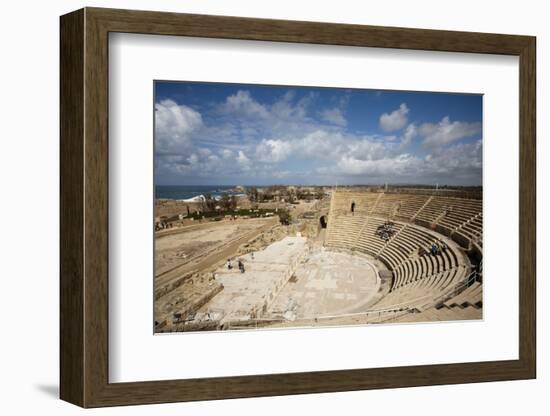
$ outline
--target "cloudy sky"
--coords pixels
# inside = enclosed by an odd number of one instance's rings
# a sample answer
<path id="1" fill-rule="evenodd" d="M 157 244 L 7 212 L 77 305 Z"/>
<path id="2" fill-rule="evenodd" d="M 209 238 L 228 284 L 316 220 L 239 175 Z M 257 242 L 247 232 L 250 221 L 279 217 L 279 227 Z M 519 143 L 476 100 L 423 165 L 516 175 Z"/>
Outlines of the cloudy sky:
<path id="1" fill-rule="evenodd" d="M 157 184 L 170 185 L 361 184 L 398 183 L 421 184 L 480 185 L 482 181 L 482 96 L 473 95 L 324 88 L 266 86 L 237 84 L 170 82 L 155 82 L 155 179 Z"/>

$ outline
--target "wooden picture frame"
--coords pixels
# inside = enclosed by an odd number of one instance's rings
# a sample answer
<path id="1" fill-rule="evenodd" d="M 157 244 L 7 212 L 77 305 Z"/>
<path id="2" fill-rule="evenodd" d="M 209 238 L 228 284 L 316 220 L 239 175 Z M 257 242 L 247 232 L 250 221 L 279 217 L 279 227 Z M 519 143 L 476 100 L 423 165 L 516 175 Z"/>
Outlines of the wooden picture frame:
<path id="1" fill-rule="evenodd" d="M 534 37 L 523 36 L 321 23 L 92 8 L 86 8 L 62 16 L 60 20 L 61 112 L 60 195 L 60 395 L 62 399 L 83 407 L 93 407 L 327 392 L 525 379 L 536 378 L 536 159 L 535 140 L 536 118 L 535 62 L 536 42 Z M 519 148 L 520 171 L 519 202 L 519 359 L 515 360 L 348 370 L 124 383 L 110 383 L 108 377 L 108 95 L 108 36 L 110 32 L 321 44 L 508 55 L 518 56 L 520 69 L 519 92 L 520 136 Z"/>

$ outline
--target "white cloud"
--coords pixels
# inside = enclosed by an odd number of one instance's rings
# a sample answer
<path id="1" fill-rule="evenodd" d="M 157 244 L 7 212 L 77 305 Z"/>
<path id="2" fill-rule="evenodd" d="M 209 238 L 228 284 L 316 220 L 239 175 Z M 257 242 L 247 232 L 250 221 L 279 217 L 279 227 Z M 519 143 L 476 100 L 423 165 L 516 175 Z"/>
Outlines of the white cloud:
<path id="1" fill-rule="evenodd" d="M 307 108 L 311 102 L 313 96 L 306 96 L 302 98 L 294 104 L 293 100 L 295 96 L 295 92 L 291 90 L 285 93 L 283 97 L 275 102 L 270 108 L 270 112 L 271 120 L 291 121 L 298 122 L 303 122 L 307 112 Z"/>
<path id="2" fill-rule="evenodd" d="M 263 119 L 268 117 L 269 113 L 265 106 L 253 99 L 249 91 L 239 90 L 237 93 L 227 97 L 225 102 L 221 105 L 221 111 L 226 114 L 237 115 L 242 118 L 250 119 L 251 118 L 261 118 Z"/>
<path id="3" fill-rule="evenodd" d="M 233 156 L 233 152 L 229 149 L 222 149 L 220 152 L 221 155 L 223 159 L 227 160 L 232 158 Z"/>
<path id="4" fill-rule="evenodd" d="M 254 166 L 252 162 L 241 149 L 236 154 L 230 150 L 225 149 L 216 154 L 206 149 L 199 149 L 185 156 L 181 155 L 165 155 L 157 158 L 157 171 L 175 175 L 199 177 L 206 177 L 218 179 L 226 177 L 228 175 L 235 175 L 253 172 Z"/>
<path id="5" fill-rule="evenodd" d="M 418 132 L 418 130 L 415 124 L 411 123 L 412 124 L 409 124 L 405 130 L 405 131 L 401 140 L 401 146 L 404 147 L 410 144 L 415 137 L 417 136 Z"/>
<path id="6" fill-rule="evenodd" d="M 344 127 L 347 125 L 347 121 L 344 116 L 341 109 L 337 108 L 332 108 L 334 109 L 327 109 L 321 112 L 320 115 L 322 119 L 332 124 L 339 126 Z"/>
<path id="7" fill-rule="evenodd" d="M 211 129 L 213 134 L 219 137 L 223 137 L 224 141 L 231 141 L 253 140 L 259 137 L 270 139 L 275 138 L 287 138 L 291 136 L 298 136 L 317 129 L 320 122 L 307 116 L 309 108 L 316 98 L 316 93 L 311 93 L 297 99 L 295 91 L 288 91 L 272 104 L 263 104 L 257 101 L 249 91 L 241 90 L 234 94 L 229 96 L 220 104 L 216 106 L 216 111 L 223 121 L 224 129 L 216 131 Z M 341 128 L 333 124 L 331 128 Z M 217 120 L 219 126 L 221 120 Z"/>
<path id="8" fill-rule="evenodd" d="M 311 159 L 331 159 L 340 154 L 345 144 L 344 136 L 338 132 L 333 132 L 321 129 L 319 129 L 304 135 L 293 140 L 293 151 L 297 153 L 300 157 Z"/>
<path id="9" fill-rule="evenodd" d="M 347 144 L 346 151 L 346 157 L 356 160 L 366 161 L 373 160 L 381 159 L 390 152 L 390 148 L 386 143 L 379 141 L 375 141 L 367 139 L 359 139 L 361 140 L 351 141 Z"/>
<path id="10" fill-rule="evenodd" d="M 201 114 L 189 107 L 184 105 L 179 105 L 171 100 L 164 100 L 155 105 L 155 138 L 156 152 L 161 153 L 168 153 L 188 150 L 191 145 L 191 136 L 193 132 L 201 128 L 203 124 Z"/>
<path id="11" fill-rule="evenodd" d="M 200 148 L 199 147 L 198 152 L 202 157 L 210 157 L 208 156 L 212 155 L 212 151 L 210 149 L 206 148 Z"/>
<path id="12" fill-rule="evenodd" d="M 380 176 L 391 175 L 391 177 L 409 175 L 415 175 L 421 166 L 422 161 L 415 156 L 408 154 L 401 154 L 392 158 L 388 157 L 377 159 L 373 159 L 363 160 L 348 156 L 344 156 L 337 164 L 339 170 L 343 175 L 371 175 L 376 177 Z"/>
<path id="13" fill-rule="evenodd" d="M 406 125 L 408 121 L 407 114 L 409 113 L 409 109 L 405 103 L 402 103 L 399 108 L 394 111 L 390 113 L 385 113 L 381 115 L 379 120 L 379 124 L 382 130 L 389 132 L 398 130 L 402 129 Z"/>
<path id="14" fill-rule="evenodd" d="M 451 122 L 449 117 L 445 116 L 438 124 L 428 123 L 421 124 L 419 131 L 421 135 L 425 137 L 422 143 L 426 146 L 444 146 L 461 139 L 481 134 L 481 122 L 476 122 L 472 123 L 456 121 Z"/>
<path id="15" fill-rule="evenodd" d="M 452 175 L 465 175 L 469 173 L 481 173 L 482 165 L 482 141 L 478 140 L 472 143 L 457 143 L 447 148 L 438 150 L 429 155 L 426 161 L 428 164 L 428 168 L 431 172 Z"/>
<path id="16" fill-rule="evenodd" d="M 259 161 L 266 163 L 275 163 L 283 161 L 287 159 L 291 152 L 292 148 L 291 143 L 287 141 L 270 139 L 268 140 L 264 139 L 256 146 L 256 156 Z"/>
<path id="17" fill-rule="evenodd" d="M 250 170 L 251 166 L 251 162 L 250 160 L 245 154 L 242 150 L 240 150 L 236 159 L 236 161 L 239 166 L 242 170 L 246 171 Z"/>

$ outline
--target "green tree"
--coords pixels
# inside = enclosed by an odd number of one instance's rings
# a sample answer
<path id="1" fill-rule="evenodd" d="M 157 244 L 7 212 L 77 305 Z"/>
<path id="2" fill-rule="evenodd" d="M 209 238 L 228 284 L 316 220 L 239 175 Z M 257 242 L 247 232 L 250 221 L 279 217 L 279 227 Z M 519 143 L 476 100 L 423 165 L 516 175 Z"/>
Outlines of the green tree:
<path id="1" fill-rule="evenodd" d="M 203 212 L 214 211 L 217 204 L 217 201 L 209 194 L 204 195 L 204 198 L 201 203 L 201 207 L 203 211 Z"/>
<path id="2" fill-rule="evenodd" d="M 252 202 L 258 202 L 258 189 L 255 187 L 251 187 L 246 189 L 246 193 L 251 203 Z"/>
<path id="3" fill-rule="evenodd" d="M 316 193 L 316 198 L 318 199 L 322 199 L 324 197 L 324 193 L 323 188 L 317 188 Z"/>
<path id="4" fill-rule="evenodd" d="M 227 194 L 224 194 L 219 201 L 219 204 L 224 211 L 226 211 L 230 210 L 231 203 L 230 198 Z"/>
<path id="5" fill-rule="evenodd" d="M 280 209 L 277 213 L 279 217 L 280 223 L 283 225 L 290 225 L 292 220 L 291 216 L 289 211 L 285 209 Z"/>
<path id="6" fill-rule="evenodd" d="M 225 212 L 226 211 L 231 211 L 236 209 L 237 205 L 237 199 L 234 195 L 230 196 L 226 194 L 224 194 L 221 199 L 220 198 L 219 204 Z"/>
<path id="7" fill-rule="evenodd" d="M 287 192 L 287 198 L 286 198 L 289 202 L 293 202 L 297 199 L 297 195 L 295 190 L 293 189 L 288 189 Z"/>

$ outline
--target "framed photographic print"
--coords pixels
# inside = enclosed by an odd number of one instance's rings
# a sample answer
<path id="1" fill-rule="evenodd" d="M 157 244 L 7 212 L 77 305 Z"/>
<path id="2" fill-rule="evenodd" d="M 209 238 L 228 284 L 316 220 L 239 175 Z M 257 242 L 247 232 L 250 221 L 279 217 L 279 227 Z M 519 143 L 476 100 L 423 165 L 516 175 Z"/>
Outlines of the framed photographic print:
<path id="1" fill-rule="evenodd" d="M 535 37 L 88 8 L 61 16 L 61 398 L 84 407 L 154 403 L 522 379 L 536 376 L 535 289 Z"/>

